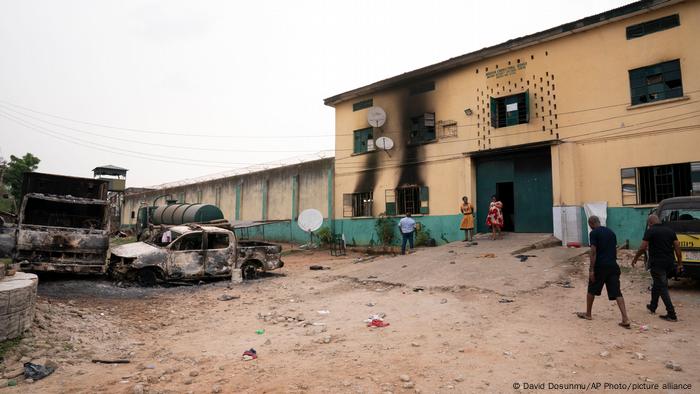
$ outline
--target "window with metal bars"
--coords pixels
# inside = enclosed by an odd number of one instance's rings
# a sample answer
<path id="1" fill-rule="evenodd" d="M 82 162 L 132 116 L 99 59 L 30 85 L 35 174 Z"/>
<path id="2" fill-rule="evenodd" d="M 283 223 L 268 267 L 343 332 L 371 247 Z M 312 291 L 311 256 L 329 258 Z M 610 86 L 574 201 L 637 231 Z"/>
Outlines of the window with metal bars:
<path id="1" fill-rule="evenodd" d="M 364 192 L 360 193 L 343 194 L 343 217 L 353 217 L 372 216 L 373 192 Z"/>
<path id="2" fill-rule="evenodd" d="M 631 104 L 635 105 L 658 101 L 683 96 L 683 91 L 680 62 L 677 58 L 676 60 L 669 61 L 635 69 L 629 71 L 631 95 Z"/>
<path id="3" fill-rule="evenodd" d="M 529 122 L 529 91 L 509 96 L 494 98 L 496 97 L 491 97 L 490 103 L 491 123 L 491 127 L 498 128 L 521 124 Z"/>
<path id="4" fill-rule="evenodd" d="M 435 113 L 424 113 L 423 115 L 411 118 L 410 121 L 409 140 L 408 144 L 418 144 L 437 140 L 436 139 L 435 120 Z"/>
<path id="5" fill-rule="evenodd" d="M 665 165 L 622 169 L 621 173 L 622 179 L 623 205 L 644 204 L 655 204 L 667 198 L 693 195 L 693 187 L 692 176 L 696 175 L 691 169 L 691 165 L 696 163 L 681 163 Z"/>
<path id="6" fill-rule="evenodd" d="M 458 126 L 456 121 L 452 120 L 448 120 L 444 121 L 438 121 L 439 131 L 439 138 L 449 138 L 458 136 Z"/>
<path id="7" fill-rule="evenodd" d="M 419 187 L 404 187 L 396 190 L 397 212 L 399 215 L 409 213 L 414 214 L 419 213 L 420 201 Z"/>
<path id="8" fill-rule="evenodd" d="M 385 191 L 385 215 L 403 215 L 407 213 L 416 214 L 429 214 L 429 190 L 427 186 L 409 185 L 411 186 L 404 186 L 394 189 L 389 189 Z"/>

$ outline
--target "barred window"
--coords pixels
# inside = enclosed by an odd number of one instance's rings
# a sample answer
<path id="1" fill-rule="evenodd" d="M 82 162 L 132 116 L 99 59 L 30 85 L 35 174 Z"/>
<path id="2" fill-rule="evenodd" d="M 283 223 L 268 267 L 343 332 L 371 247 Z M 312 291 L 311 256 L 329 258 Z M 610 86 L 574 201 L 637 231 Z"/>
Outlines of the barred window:
<path id="1" fill-rule="evenodd" d="M 372 216 L 373 192 L 363 192 L 357 193 L 343 194 L 343 217 L 351 217 Z"/>

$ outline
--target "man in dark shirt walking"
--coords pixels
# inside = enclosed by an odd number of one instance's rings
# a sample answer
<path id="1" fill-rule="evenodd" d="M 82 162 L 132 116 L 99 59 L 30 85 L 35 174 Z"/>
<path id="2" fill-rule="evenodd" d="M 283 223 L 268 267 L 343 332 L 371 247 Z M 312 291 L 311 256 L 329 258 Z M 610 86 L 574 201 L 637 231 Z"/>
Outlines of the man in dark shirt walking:
<path id="1" fill-rule="evenodd" d="M 621 313 L 622 319 L 619 325 L 625 328 L 630 328 L 630 322 L 627 314 L 624 300 L 620 288 L 620 269 L 617 263 L 616 255 L 617 251 L 617 242 L 615 233 L 606 227 L 601 225 L 600 219 L 594 215 L 589 218 L 588 222 L 592 230 L 589 237 L 590 243 L 590 258 L 589 281 L 587 296 L 587 308 L 586 313 L 580 312 L 576 315 L 583 319 L 592 320 L 592 307 L 595 297 L 601 295 L 603 286 L 607 287 L 606 288 L 609 300 L 616 300 Z"/>
<path id="2" fill-rule="evenodd" d="M 646 307 L 651 313 L 655 313 L 658 306 L 659 297 L 661 298 L 666 308 L 667 314 L 658 316 L 665 320 L 674 322 L 678 320 L 670 296 L 668 289 L 668 276 L 675 268 L 676 260 L 679 268 L 682 267 L 682 256 L 679 242 L 675 233 L 671 228 L 662 225 L 658 215 L 651 214 L 648 218 L 648 228 L 645 233 L 639 249 L 632 262 L 633 267 L 639 258 L 645 251 L 649 250 L 649 266 L 653 282 L 652 287 L 651 302 Z M 674 262 L 674 252 L 676 259 Z"/>

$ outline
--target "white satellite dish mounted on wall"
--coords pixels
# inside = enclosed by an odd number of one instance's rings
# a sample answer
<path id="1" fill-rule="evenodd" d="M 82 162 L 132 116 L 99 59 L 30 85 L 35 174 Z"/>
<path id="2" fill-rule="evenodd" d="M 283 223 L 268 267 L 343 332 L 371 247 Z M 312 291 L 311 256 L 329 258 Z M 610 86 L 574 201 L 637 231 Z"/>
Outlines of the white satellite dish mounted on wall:
<path id="1" fill-rule="evenodd" d="M 318 230 L 323 224 L 323 215 L 319 210 L 315 209 L 306 209 L 300 213 L 300 214 L 297 220 L 298 227 L 309 234 L 309 242 L 307 245 L 303 245 L 302 247 L 307 246 L 305 247 L 311 248 L 313 245 L 312 239 L 314 231 Z"/>
<path id="2" fill-rule="evenodd" d="M 373 106 L 368 109 L 367 116 L 367 120 L 370 126 L 375 127 L 381 127 L 385 124 L 386 120 L 386 112 L 382 108 L 377 106 Z"/>
<path id="3" fill-rule="evenodd" d="M 388 137 L 383 136 L 378 138 L 375 141 L 375 145 L 377 149 L 381 150 L 386 152 L 389 157 L 391 157 L 389 150 L 390 150 L 394 147 L 394 143 L 392 139 Z"/>
<path id="4" fill-rule="evenodd" d="M 375 144 L 376 148 L 380 150 L 389 150 L 393 148 L 394 147 L 394 143 L 392 139 L 388 137 L 383 136 L 378 138 L 377 138 L 374 144 Z"/>

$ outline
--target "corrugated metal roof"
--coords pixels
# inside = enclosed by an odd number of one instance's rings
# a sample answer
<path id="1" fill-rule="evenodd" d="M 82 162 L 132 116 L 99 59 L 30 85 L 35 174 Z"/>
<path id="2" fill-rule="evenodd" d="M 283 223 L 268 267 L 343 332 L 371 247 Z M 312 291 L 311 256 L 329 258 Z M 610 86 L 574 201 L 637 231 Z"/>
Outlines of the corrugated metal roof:
<path id="1" fill-rule="evenodd" d="M 441 73 L 498 55 L 547 41 L 551 41 L 560 37 L 591 29 L 608 23 L 682 2 L 684 0 L 642 0 L 610 10 L 529 35 L 509 40 L 503 43 L 482 49 L 441 62 L 405 73 L 324 99 L 324 105 L 334 106 L 345 101 L 370 94 L 378 91 L 411 83 L 423 78 Z"/>

